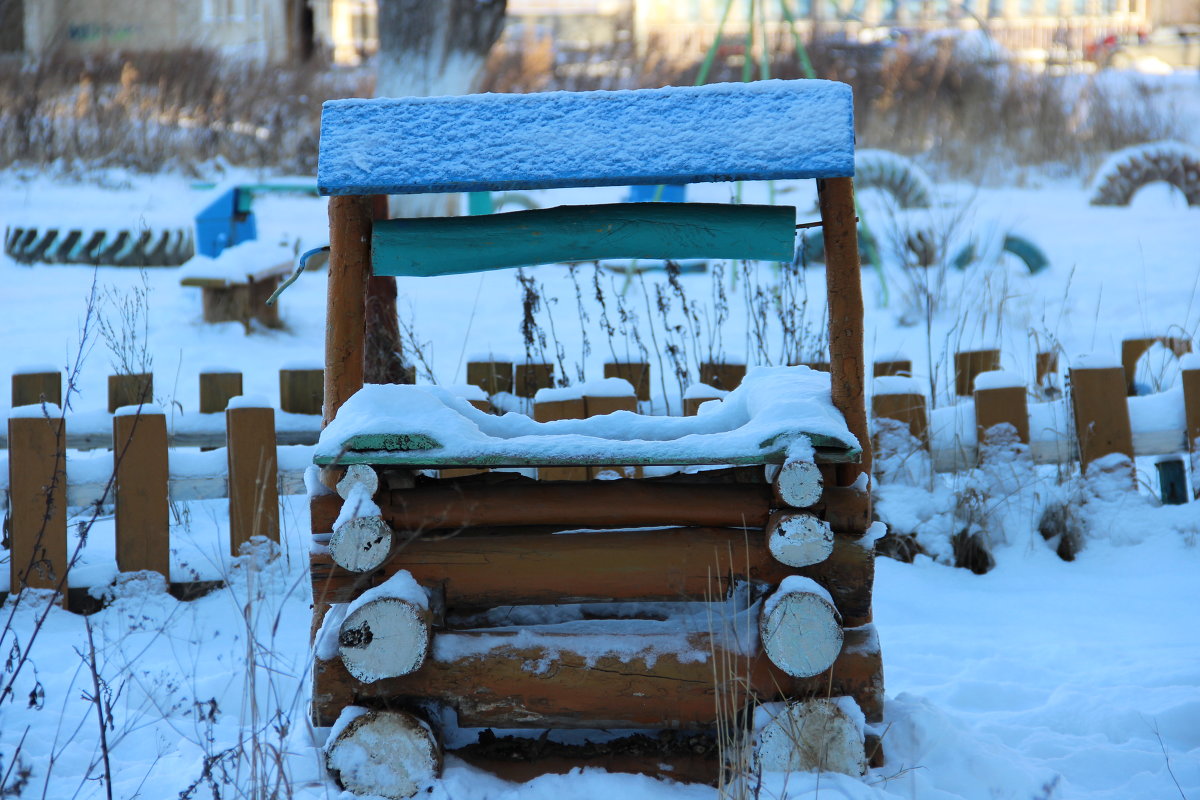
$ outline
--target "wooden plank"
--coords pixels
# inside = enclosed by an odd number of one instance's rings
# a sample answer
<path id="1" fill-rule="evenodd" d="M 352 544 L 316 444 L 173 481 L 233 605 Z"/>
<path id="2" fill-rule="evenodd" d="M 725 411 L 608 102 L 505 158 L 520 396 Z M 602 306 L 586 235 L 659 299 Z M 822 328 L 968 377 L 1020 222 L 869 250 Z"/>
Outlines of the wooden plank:
<path id="1" fill-rule="evenodd" d="M 328 270 L 323 408 L 323 425 L 327 425 L 335 416 L 342 404 L 364 384 L 365 310 L 367 283 L 371 273 L 372 200 L 368 197 L 345 196 L 329 200 L 330 242 L 330 256 Z"/>
<path id="2" fill-rule="evenodd" d="M 977 441 L 983 443 L 987 438 L 987 433 L 993 426 L 1004 423 L 1011 424 L 1015 428 L 1020 443 L 1029 444 L 1029 422 L 1025 387 L 1018 386 L 976 390 L 974 393 Z"/>
<path id="3" fill-rule="evenodd" d="M 14 592 L 23 586 L 52 589 L 63 587 L 61 602 L 66 603 L 66 577 L 68 562 L 66 520 L 67 481 L 65 471 L 65 444 L 62 418 L 38 416 L 10 417 L 7 425 L 10 444 L 8 463 L 8 493 L 11 506 L 8 522 L 10 578 L 10 591 Z"/>
<path id="4" fill-rule="evenodd" d="M 629 362 L 606 362 L 603 366 L 603 374 L 605 378 L 617 378 L 625 380 L 632 385 L 637 399 L 641 401 L 648 401 L 650 397 L 650 365 L 646 362 Z"/>
<path id="5" fill-rule="evenodd" d="M 546 422 L 563 419 L 582 419 L 587 417 L 586 404 L 583 397 L 564 400 L 534 402 L 534 419 L 538 422 Z M 589 471 L 586 466 L 538 467 L 538 479 L 548 481 L 581 481 L 589 479 Z"/>
<path id="6" fill-rule="evenodd" d="M 845 84 L 816 79 L 637 90 L 335 100 L 323 104 L 317 183 L 322 194 L 386 194 L 487 191 L 574 186 L 604 186 L 847 176 L 853 174 L 854 132 L 851 89 Z M 371 158 L 364 164 L 361 154 L 364 139 L 371 141 Z"/>
<path id="7" fill-rule="evenodd" d="M 743 484 L 688 485 L 629 481 L 550 482 L 540 481 L 510 485 L 459 482 L 379 493 L 376 499 L 386 522 L 399 531 L 455 530 L 472 527 L 540 525 L 561 525 L 565 527 L 614 528 L 681 525 L 700 527 L 764 527 L 769 515 L 771 492 L 769 485 Z M 313 531 L 331 531 L 342 501 L 335 496 L 314 497 L 311 506 Z"/>
<path id="8" fill-rule="evenodd" d="M 514 384 L 514 374 L 513 363 L 509 361 L 468 361 L 467 366 L 467 383 L 478 387 L 490 396 L 500 392 L 512 392 Z"/>
<path id="9" fill-rule="evenodd" d="M 554 365 L 550 363 L 519 363 L 514 365 L 514 392 L 518 397 L 531 398 L 542 388 L 551 388 L 554 384 Z"/>
<path id="10" fill-rule="evenodd" d="M 726 391 L 731 391 L 739 386 L 746 373 L 747 369 L 746 364 L 731 364 L 720 362 L 702 362 L 700 366 L 700 378 L 699 382 Z"/>
<path id="11" fill-rule="evenodd" d="M 324 373 L 321 369 L 279 369 L 280 410 L 286 413 L 317 415 L 321 414 L 323 397 Z"/>
<path id="12" fill-rule="evenodd" d="M 347 704 L 379 708 L 425 700 L 442 702 L 457 710 L 460 726 L 507 728 L 664 728 L 693 730 L 714 724 L 719 695 L 724 708 L 746 707 L 752 698 L 762 702 L 844 695 L 854 697 L 870 722 L 881 718 L 883 689 L 882 664 L 874 628 L 847 629 L 840 655 L 829 670 L 810 678 L 796 679 L 775 668 L 763 654 L 748 656 L 728 650 L 717 638 L 703 631 L 687 635 L 694 652 L 708 654 L 700 660 L 673 652 L 678 633 L 659 636 L 641 633 L 645 646 L 655 655 L 626 657 L 572 651 L 574 635 L 544 636 L 544 645 L 520 643 L 518 630 L 443 632 L 434 635 L 433 656 L 414 674 L 363 684 L 352 679 L 339 659 L 314 663 L 313 722 L 319 726 L 329 726 Z M 729 671 L 719 680 L 714 676 L 726 665 Z M 439 652 L 466 654 L 439 658 Z M 480 653 L 485 640 L 495 646 Z"/>
<path id="13" fill-rule="evenodd" d="M 199 407 L 200 413 L 224 413 L 230 399 L 243 394 L 243 377 L 241 372 L 200 372 L 199 377 Z"/>
<path id="14" fill-rule="evenodd" d="M 1091 462 L 1108 454 L 1121 453 L 1132 459 L 1134 455 L 1131 426 L 1125 391 L 1125 374 L 1122 367 L 1084 369 L 1076 368 L 1070 369 L 1071 391 L 1076 433 L 1082 470 L 1085 474 Z"/>
<path id="15" fill-rule="evenodd" d="M 910 432 L 925 448 L 929 448 L 928 422 L 925 396 L 921 394 L 875 394 L 872 398 L 872 414 L 875 419 L 890 419 L 906 424 Z"/>
<path id="16" fill-rule="evenodd" d="M 692 748 L 711 747 L 711 752 L 663 752 L 662 736 L 642 734 L 639 738 L 627 737 L 607 745 L 568 745 L 549 740 L 526 739 L 511 742 L 511 753 L 507 739 L 488 738 L 486 746 L 478 743 L 446 751 L 474 767 L 511 782 L 524 783 L 542 775 L 570 773 L 574 770 L 594 768 L 614 773 L 646 775 L 675 783 L 695 783 L 715 785 L 721 773 L 722 763 L 715 741 L 702 734 L 676 735 Z M 634 747 L 634 742 L 641 744 L 643 752 L 621 752 L 625 748 Z"/>
<path id="17" fill-rule="evenodd" d="M 570 206 L 467 217 L 405 218 L 376 222 L 372 239 L 373 274 L 422 277 L 469 273 L 540 264 L 629 258 L 684 259 L 701 257 L 758 260 L 790 261 L 794 254 L 795 208 L 788 206 L 648 203 Z"/>
<path id="18" fill-rule="evenodd" d="M 274 432 L 274 410 L 269 408 L 236 407 L 226 410 L 226 420 L 229 443 L 227 453 L 231 555 L 239 555 L 243 545 L 254 536 L 264 536 L 274 541 L 279 542 L 279 506 L 277 453 Z"/>
<path id="19" fill-rule="evenodd" d="M 168 457 L 165 418 L 164 414 L 124 414 L 113 417 L 113 426 L 115 485 L 116 557 L 118 569 L 123 572 L 142 570 L 157 571 L 169 580 L 170 570 L 169 548 Z"/>
<path id="20" fill-rule="evenodd" d="M 153 375 L 149 373 L 125 374 L 108 376 L 108 412 L 113 413 L 119 408 L 131 406 L 139 406 L 153 403 Z"/>
<path id="21" fill-rule="evenodd" d="M 1000 370 L 1000 351 L 996 349 L 983 349 L 979 350 L 956 352 L 954 356 L 955 380 L 955 394 L 960 397 L 970 397 L 974 390 L 974 379 L 983 372 Z"/>
<path id="22" fill-rule="evenodd" d="M 28 405 L 39 405 L 43 402 L 62 407 L 62 384 L 61 373 L 54 371 L 44 372 L 20 373 L 11 375 L 11 407 L 15 408 Z"/>
<path id="23" fill-rule="evenodd" d="M 1137 365 L 1141 357 L 1154 345 L 1160 344 L 1169 350 L 1178 357 L 1190 352 L 1192 348 L 1192 341 L 1188 338 L 1169 336 L 1152 336 L 1122 340 L 1121 361 L 1124 372 L 1126 391 L 1127 395 L 1132 396 L 1136 394 L 1135 382 Z"/>
<path id="24" fill-rule="evenodd" d="M 1200 442 L 1200 369 L 1186 369 L 1181 372 L 1181 380 L 1184 397 L 1186 428 L 1185 435 L 1188 450 L 1195 452 Z"/>
<path id="25" fill-rule="evenodd" d="M 861 460 L 857 463 L 838 466 L 837 485 L 852 486 L 861 475 L 871 476 L 871 448 L 867 425 L 863 336 L 864 311 L 853 182 L 849 177 L 818 180 L 818 192 L 826 254 L 826 277 L 829 318 L 828 323 L 832 402 L 862 446 Z M 868 494 L 864 502 L 870 508 Z"/>

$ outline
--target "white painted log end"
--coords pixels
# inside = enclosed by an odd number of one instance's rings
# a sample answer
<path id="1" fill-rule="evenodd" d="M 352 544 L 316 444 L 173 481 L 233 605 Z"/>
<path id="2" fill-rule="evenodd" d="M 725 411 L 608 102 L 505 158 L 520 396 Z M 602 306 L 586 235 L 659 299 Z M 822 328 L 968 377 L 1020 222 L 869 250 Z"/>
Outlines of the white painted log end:
<path id="1" fill-rule="evenodd" d="M 366 490 L 368 497 L 374 497 L 379 487 L 379 477 L 373 468 L 367 465 L 355 464 L 347 467 L 345 474 L 337 483 L 336 490 L 343 499 L 348 499 L 353 488 L 357 485 L 362 485 Z"/>
<path id="2" fill-rule="evenodd" d="M 368 711 L 353 718 L 326 746 L 326 767 L 344 789 L 355 794 L 378 796 L 400 800 L 411 797 L 428 788 L 440 774 L 442 761 L 440 745 L 429 727 L 417 717 L 402 711 Z"/>
<path id="3" fill-rule="evenodd" d="M 865 774 L 867 768 L 861 712 L 850 698 L 814 699 L 790 703 L 773 703 L 756 710 L 753 755 L 757 768 L 769 772 L 790 772 L 815 771 L 836 772 L 857 777 Z"/>
<path id="4" fill-rule="evenodd" d="M 784 505 L 800 508 L 811 506 L 820 499 L 823 489 L 823 480 L 817 465 L 811 461 L 795 459 L 788 459 L 781 467 L 773 482 L 778 498 Z"/>
<path id="5" fill-rule="evenodd" d="M 805 567 L 825 561 L 833 553 L 834 535 L 831 525 L 813 514 L 804 512 L 778 512 L 773 514 L 767 526 L 768 548 L 773 557 L 782 564 L 794 567 Z"/>
<path id="6" fill-rule="evenodd" d="M 340 525 L 333 533 L 328 544 L 331 557 L 338 566 L 353 572 L 367 572 L 380 566 L 386 559 L 392 547 L 393 533 L 391 528 L 379 515 L 354 518 Z"/>
<path id="7" fill-rule="evenodd" d="M 826 593 L 810 580 L 793 576 L 786 581 L 811 583 L 813 591 L 796 590 L 785 586 L 765 601 L 760 619 L 760 632 L 764 649 L 771 662 L 786 673 L 795 677 L 810 677 L 821 673 L 832 665 L 841 651 L 844 636 L 839 615 Z"/>
<path id="8" fill-rule="evenodd" d="M 340 628 L 338 639 L 338 652 L 348 672 L 360 681 L 370 683 L 381 679 L 406 675 L 418 670 L 426 659 L 430 647 L 431 633 L 431 615 L 428 609 L 407 600 L 391 597 L 384 597 L 364 604 L 348 613 Z"/>

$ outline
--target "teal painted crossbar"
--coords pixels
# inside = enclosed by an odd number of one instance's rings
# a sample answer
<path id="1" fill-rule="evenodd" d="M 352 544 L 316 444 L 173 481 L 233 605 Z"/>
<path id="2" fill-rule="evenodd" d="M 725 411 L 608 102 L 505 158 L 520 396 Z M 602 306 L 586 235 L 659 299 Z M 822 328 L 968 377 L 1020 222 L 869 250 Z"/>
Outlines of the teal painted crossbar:
<path id="1" fill-rule="evenodd" d="M 783 179 L 848 177 L 853 175 L 854 134 L 851 88 L 845 84 L 822 80 L 771 81 L 635 90 L 333 100 L 323 105 L 318 168 L 319 192 L 330 195 L 394 194 Z"/>
<path id="2" fill-rule="evenodd" d="M 467 217 L 433 218 L 404 218 L 375 222 L 372 234 L 372 262 L 375 275 L 428 277 L 570 261 L 641 258 L 667 259 L 708 258 L 791 261 L 794 255 L 795 209 L 790 206 L 642 203 L 574 206 Z"/>

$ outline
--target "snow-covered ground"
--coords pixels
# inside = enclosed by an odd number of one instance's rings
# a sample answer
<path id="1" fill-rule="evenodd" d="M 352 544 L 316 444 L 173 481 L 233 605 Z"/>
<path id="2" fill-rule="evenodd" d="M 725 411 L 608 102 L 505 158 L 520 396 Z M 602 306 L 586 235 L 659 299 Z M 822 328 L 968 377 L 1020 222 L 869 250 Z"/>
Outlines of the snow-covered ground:
<path id="1" fill-rule="evenodd" d="M 882 486 L 881 510 L 895 525 L 928 530 L 933 553 L 952 531 L 956 489 L 984 490 L 997 567 L 982 577 L 919 557 L 914 564 L 878 559 L 874 617 L 882 643 L 888 699 L 882 733 L 889 762 L 862 779 L 796 774 L 764 783 L 762 797 L 1067 799 L 1200 798 L 1200 505 L 1158 507 L 1147 484 L 1138 491 L 1090 486 L 1046 468 L 1018 475 L 981 472 L 954 476 L 935 492 L 904 485 Z M 90 661 L 101 676 L 114 797 L 268 796 L 276 780 L 291 787 L 279 796 L 338 797 L 318 762 L 323 733 L 306 726 L 309 653 L 308 515 L 302 497 L 284 499 L 281 557 L 260 551 L 230 562 L 223 500 L 184 505 L 171 531 L 203 576 L 225 575 L 227 587 L 201 599 L 178 603 L 153 580 L 134 576 L 108 589 L 109 606 L 87 619 L 35 601 L 2 608 L 4 682 L 19 668 L 12 698 L 0 698 L 0 786 L 24 785 L 17 797 L 105 797 Z M 1128 334 L 1170 333 L 1195 339 L 1200 323 L 1200 211 L 1161 186 L 1143 191 L 1130 208 L 1091 208 L 1083 181 L 1034 177 L 1019 187 L 986 188 L 940 183 L 932 210 L 902 212 L 871 191 L 863 196 L 867 220 L 882 239 L 909 222 L 930 229 L 953 252 L 972 239 L 985 254 L 1012 231 L 1039 245 L 1052 267 L 1035 276 L 1007 255 L 960 271 L 904 269 L 886 252 L 882 276 L 865 268 L 868 361 L 902 352 L 941 406 L 951 402 L 952 351 L 998 344 L 1004 368 L 1032 379 L 1034 352 L 1060 348 L 1063 368 L 1081 353 L 1115 352 Z M 203 324 L 198 289 L 179 286 L 179 271 L 18 265 L 0 257 L 0 378 L 27 364 L 72 365 L 85 333 L 85 309 L 94 281 L 98 315 L 89 323 L 73 409 L 92 412 L 105 404 L 105 378 L 122 358 L 113 346 L 128 328 L 153 366 L 157 403 L 178 416 L 196 413 L 199 371 L 217 366 L 244 372 L 246 393 L 278 399 L 278 368 L 323 356 L 324 275 L 307 274 L 281 298 L 286 329 L 245 334 L 240 323 Z M 546 353 L 573 380 L 599 377 L 602 361 L 639 355 L 635 326 L 656 375 L 669 368 L 654 272 L 633 280 L 587 267 L 530 269 L 544 301 L 536 319 L 547 335 Z M 523 359 L 521 287 L 512 272 L 401 281 L 402 314 L 422 344 L 421 357 L 441 384 L 463 383 L 467 358 L 486 352 Z M 186 223 L 206 196 L 181 177 L 106 173 L 77 184 L 47 175 L 0 173 L 0 222 Z M 682 338 L 692 364 L 711 353 L 759 364 L 759 326 L 766 326 L 771 360 L 781 361 L 778 313 L 755 314 L 755 292 L 775 285 L 776 272 L 764 265 L 756 270 L 681 277 L 683 292 L 707 311 L 691 324 L 680 313 L 680 296 L 666 287 L 672 321 L 696 329 Z M 713 789 L 588 771 L 513 786 L 451 760 L 432 797 L 459 800 L 491 798 L 711 798 Z M 326 234 L 324 201 L 298 196 L 264 196 L 255 203 L 261 238 L 320 245 Z M 1034 529 L 1042 507 L 1063 496 L 1080 505 L 1092 533 L 1075 562 L 1061 562 Z M 744 186 L 744 199 L 795 202 L 801 222 L 816 218 L 811 185 Z M 823 327 L 823 271 L 814 266 L 797 279 L 811 288 L 803 319 L 816 331 Z M 616 201 L 623 189 L 535 193 L 539 204 Z M 1153 352 L 1139 379 L 1167 388 L 1178 381 L 1178 364 Z M 92 531 L 97 565 L 111 552 L 112 522 L 105 518 Z M 655 378 L 655 412 L 677 403 L 681 386 Z M 736 186 L 692 186 L 689 199 L 728 201 Z M 727 320 L 713 310 L 718 285 L 727 297 Z M 805 360 L 820 359 L 813 337 L 802 346 Z M 254 181 L 268 176 L 240 173 L 221 177 Z M 919 301 L 925 291 L 937 298 L 931 311 Z M 604 310 L 615 333 L 602 332 Z"/>

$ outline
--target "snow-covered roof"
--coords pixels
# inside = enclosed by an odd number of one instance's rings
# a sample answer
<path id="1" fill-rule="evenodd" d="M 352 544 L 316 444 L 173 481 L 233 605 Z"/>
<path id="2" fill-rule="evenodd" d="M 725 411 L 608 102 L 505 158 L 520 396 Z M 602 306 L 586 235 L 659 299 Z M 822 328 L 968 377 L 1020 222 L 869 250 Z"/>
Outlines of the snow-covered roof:
<path id="1" fill-rule="evenodd" d="M 318 174 L 320 194 L 391 194 L 853 176 L 854 138 L 851 88 L 845 84 L 822 80 L 766 81 L 636 90 L 332 100 L 323 105 Z"/>
<path id="2" fill-rule="evenodd" d="M 539 422 L 515 412 L 497 416 L 478 411 L 466 401 L 436 386 L 365 385 L 340 408 L 336 418 L 323 431 L 314 454 L 317 464 L 383 463 L 435 467 L 462 465 L 493 466 L 537 466 L 561 464 L 660 464 L 665 465 L 781 463 L 786 456 L 827 461 L 852 461 L 860 455 L 860 446 L 831 402 L 829 374 L 802 367 L 757 367 L 708 414 L 688 417 L 649 416 L 623 411 L 582 419 Z"/>

